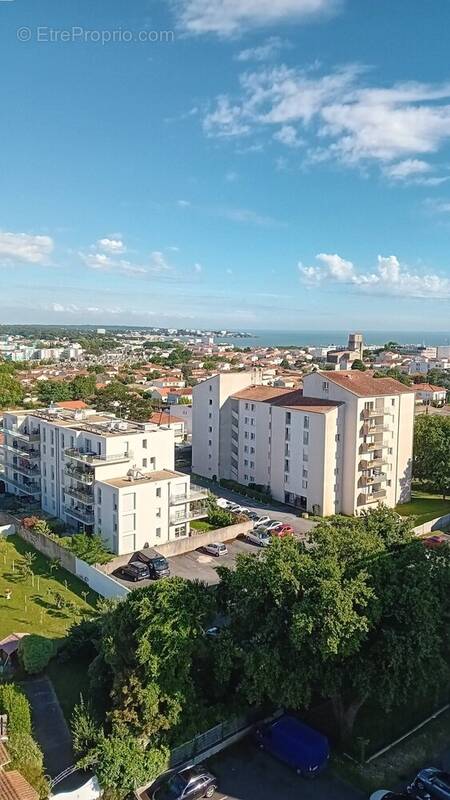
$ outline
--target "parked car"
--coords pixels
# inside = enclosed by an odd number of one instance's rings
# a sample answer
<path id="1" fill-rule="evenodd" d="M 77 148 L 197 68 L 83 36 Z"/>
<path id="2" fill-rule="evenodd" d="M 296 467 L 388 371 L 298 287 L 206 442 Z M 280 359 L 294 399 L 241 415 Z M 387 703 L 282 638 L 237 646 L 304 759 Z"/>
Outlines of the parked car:
<path id="1" fill-rule="evenodd" d="M 204 547 L 205 551 L 209 554 L 218 557 L 223 556 L 228 554 L 228 550 L 225 544 L 221 543 L 212 543 Z"/>
<path id="2" fill-rule="evenodd" d="M 271 535 L 281 538 L 288 535 L 292 535 L 294 532 L 293 527 L 288 524 L 282 524 L 270 530 Z"/>
<path id="3" fill-rule="evenodd" d="M 150 577 L 154 579 L 158 579 L 170 576 L 170 570 L 169 563 L 165 557 L 161 556 L 150 557 L 146 563 L 149 569 Z"/>
<path id="4" fill-rule="evenodd" d="M 408 791 L 410 795 L 421 800 L 446 800 L 450 800 L 450 773 L 434 768 L 427 768 L 421 770 L 417 775 L 414 781 L 408 787 Z"/>
<path id="5" fill-rule="evenodd" d="M 232 503 L 229 507 L 228 509 L 231 513 L 238 514 L 245 512 L 247 509 L 236 503 Z"/>
<path id="6" fill-rule="evenodd" d="M 266 525 L 268 525 L 271 521 L 270 517 L 266 515 L 260 516 L 256 515 L 255 523 L 255 527 Z"/>
<path id="7" fill-rule="evenodd" d="M 201 798 L 212 798 L 218 787 L 218 783 L 216 777 L 202 766 L 198 765 L 199 766 L 189 767 L 178 772 L 173 773 L 161 782 L 157 782 L 158 784 L 156 788 L 152 789 L 151 800 L 198 800 Z"/>
<path id="8" fill-rule="evenodd" d="M 257 512 L 253 511 L 248 511 L 246 515 L 247 516 L 249 520 L 253 521 L 256 524 L 259 519 L 259 515 Z"/>
<path id="9" fill-rule="evenodd" d="M 277 520 L 269 520 L 269 522 L 268 523 L 264 523 L 263 526 L 265 530 L 269 532 L 283 524 L 281 521 Z"/>
<path id="10" fill-rule="evenodd" d="M 270 545 L 271 538 L 270 534 L 266 530 L 262 529 L 254 529 L 248 532 L 245 537 L 247 541 L 258 546 L 263 547 Z"/>
<path id="11" fill-rule="evenodd" d="M 404 793 L 398 793 L 392 792 L 388 790 L 382 789 L 375 792 L 370 796 L 370 800 L 411 800 L 411 796 Z"/>
<path id="12" fill-rule="evenodd" d="M 305 777 L 313 777 L 323 770 L 327 764 L 330 753 L 328 741 L 326 737 L 294 717 L 286 714 L 256 731 L 256 739 L 261 749 L 267 750 L 276 758 L 294 768 L 298 773 Z"/>
<path id="13" fill-rule="evenodd" d="M 230 501 L 224 498 L 217 498 L 216 501 L 217 506 L 223 509 L 228 510 L 233 503 Z"/>
<path id="14" fill-rule="evenodd" d="M 147 565 L 140 561 L 133 561 L 120 568 L 120 573 L 123 578 L 130 581 L 136 582 L 142 580 L 149 579 L 151 574 Z"/>

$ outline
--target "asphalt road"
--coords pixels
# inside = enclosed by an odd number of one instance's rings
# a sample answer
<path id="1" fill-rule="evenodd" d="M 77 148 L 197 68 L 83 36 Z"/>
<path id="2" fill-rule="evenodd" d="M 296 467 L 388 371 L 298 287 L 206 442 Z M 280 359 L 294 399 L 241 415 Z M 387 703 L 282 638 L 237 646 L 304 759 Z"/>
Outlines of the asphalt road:
<path id="1" fill-rule="evenodd" d="M 208 765 L 212 772 L 218 777 L 219 789 L 213 800 L 367 800 L 361 792 L 333 777 L 331 773 L 327 772 L 312 780 L 303 779 L 290 769 L 267 754 L 258 750 L 248 739 L 209 760 Z"/>

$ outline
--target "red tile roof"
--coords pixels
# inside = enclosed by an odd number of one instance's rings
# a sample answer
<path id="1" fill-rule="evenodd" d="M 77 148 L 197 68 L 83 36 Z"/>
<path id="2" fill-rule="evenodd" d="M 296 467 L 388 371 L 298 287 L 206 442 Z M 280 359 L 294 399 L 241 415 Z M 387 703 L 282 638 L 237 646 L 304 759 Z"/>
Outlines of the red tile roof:
<path id="1" fill-rule="evenodd" d="M 294 389 L 280 388 L 268 386 L 251 386 L 233 395 L 233 398 L 266 403 L 287 408 L 301 410 L 305 409 L 313 413 L 323 413 L 339 406 L 342 403 L 317 398 L 304 396 L 302 389 Z"/>
<path id="2" fill-rule="evenodd" d="M 185 423 L 184 419 L 180 418 L 175 415 L 169 414 L 164 412 L 160 413 L 156 412 L 150 416 L 149 421 L 155 424 L 160 425 L 166 425 L 170 423 Z"/>
<path id="3" fill-rule="evenodd" d="M 351 370 L 347 371 L 325 371 L 320 373 L 324 379 L 337 384 L 360 397 L 366 397 L 399 395 L 405 393 L 413 393 L 415 390 L 413 386 L 407 386 L 392 378 L 375 378 L 372 372 L 365 372 L 357 370 Z"/>
<path id="4" fill-rule="evenodd" d="M 415 384 L 413 387 L 414 391 L 429 392 L 445 392 L 447 391 L 445 387 L 436 386 L 428 383 L 424 383 L 420 384 Z"/>
<path id="5" fill-rule="evenodd" d="M 39 794 L 25 779 L 18 771 L 7 771 L 9 772 L 0 771 L 0 800 L 39 800 Z"/>
<path id="6" fill-rule="evenodd" d="M 56 407 L 68 410 L 78 410 L 87 409 L 88 405 L 84 401 L 80 400 L 75 400 L 71 401 L 63 401 L 55 403 Z"/>

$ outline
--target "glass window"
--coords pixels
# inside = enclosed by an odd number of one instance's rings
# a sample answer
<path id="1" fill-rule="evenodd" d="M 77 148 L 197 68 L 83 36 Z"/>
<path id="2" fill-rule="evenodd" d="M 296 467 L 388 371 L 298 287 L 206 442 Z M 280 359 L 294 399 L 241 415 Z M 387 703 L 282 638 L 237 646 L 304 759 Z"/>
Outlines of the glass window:
<path id="1" fill-rule="evenodd" d="M 309 433 L 308 431 L 304 431 L 303 434 L 303 443 L 304 445 L 308 445 L 309 443 Z"/>
<path id="2" fill-rule="evenodd" d="M 147 449 L 147 439 L 144 439 L 142 443 L 142 445 L 143 449 Z"/>
<path id="3" fill-rule="evenodd" d="M 148 463 L 148 462 L 147 458 L 143 458 L 142 461 L 142 465 L 145 469 L 147 467 Z"/>
<path id="4" fill-rule="evenodd" d="M 156 491 L 156 497 L 161 497 L 161 488 L 157 488 Z"/>

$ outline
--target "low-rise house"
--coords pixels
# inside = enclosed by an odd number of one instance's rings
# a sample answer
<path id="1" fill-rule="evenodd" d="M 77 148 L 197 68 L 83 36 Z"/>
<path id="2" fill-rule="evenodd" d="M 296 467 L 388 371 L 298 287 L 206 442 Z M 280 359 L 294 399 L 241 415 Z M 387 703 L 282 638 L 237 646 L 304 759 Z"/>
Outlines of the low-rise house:
<path id="1" fill-rule="evenodd" d="M 441 406 L 445 404 L 447 395 L 447 389 L 427 383 L 423 383 L 421 384 L 415 384 L 414 388 L 416 393 L 416 402 L 420 402 L 424 404 L 430 404 L 438 406 Z"/>

